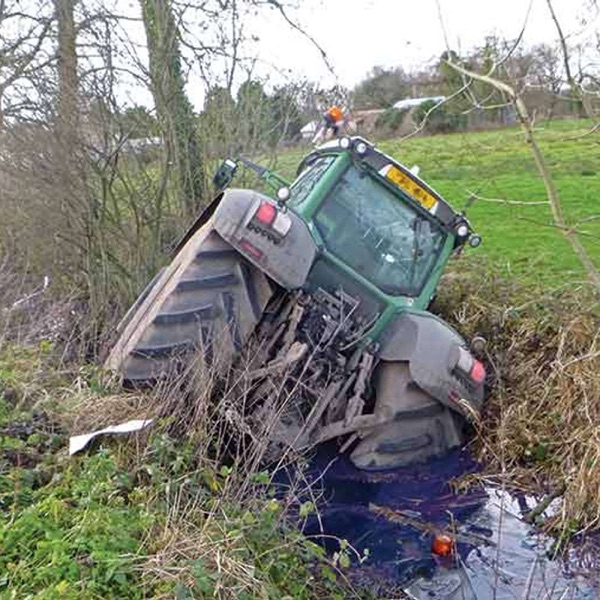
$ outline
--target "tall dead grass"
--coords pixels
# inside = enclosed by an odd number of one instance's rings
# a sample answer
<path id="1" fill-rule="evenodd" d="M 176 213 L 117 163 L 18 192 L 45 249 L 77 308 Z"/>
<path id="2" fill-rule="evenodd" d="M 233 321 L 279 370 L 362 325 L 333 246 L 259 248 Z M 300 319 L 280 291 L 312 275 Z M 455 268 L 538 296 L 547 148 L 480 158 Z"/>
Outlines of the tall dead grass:
<path id="1" fill-rule="evenodd" d="M 600 313 L 598 300 L 585 283 L 548 291 L 533 289 L 525 283 L 503 281 L 490 274 L 479 273 L 463 278 L 450 278 L 442 287 L 436 308 L 467 337 L 482 335 L 489 341 L 483 358 L 486 363 L 489 385 L 484 413 L 478 427 L 474 448 L 485 469 L 482 476 L 510 487 L 549 497 L 561 497 L 560 509 L 543 523 L 544 528 L 565 537 L 600 526 Z"/>
<path id="2" fill-rule="evenodd" d="M 62 418 L 71 433 L 83 433 L 130 419 L 155 419 L 152 427 L 130 438 L 128 443 L 115 448 L 120 463 L 126 465 L 129 472 L 138 474 L 149 463 L 163 462 L 169 476 L 156 500 L 164 504 L 165 516 L 163 526 L 149 533 L 148 555 L 140 567 L 152 586 L 174 582 L 191 587 L 206 575 L 210 580 L 211 596 L 221 598 L 234 598 L 242 594 L 254 597 L 275 597 L 282 589 L 282 573 L 288 568 L 291 577 L 303 578 L 287 588 L 295 590 L 293 597 L 318 597 L 320 589 L 328 596 L 327 580 L 311 572 L 312 567 L 326 568 L 340 576 L 339 586 L 345 586 L 344 597 L 358 597 L 335 563 L 325 557 L 322 549 L 305 538 L 297 529 L 298 507 L 307 502 L 317 506 L 319 491 L 304 476 L 305 456 L 291 450 L 278 459 L 278 467 L 292 466 L 284 488 L 275 497 L 271 473 L 264 466 L 272 461 L 269 455 L 269 434 L 279 423 L 280 411 L 292 398 L 284 384 L 287 374 L 283 372 L 278 389 L 274 389 L 268 409 L 261 411 L 261 423 L 252 422 L 253 385 L 249 376 L 251 357 L 243 357 L 232 369 L 224 370 L 218 360 L 208 364 L 199 352 L 198 360 L 188 366 L 187 371 L 157 384 L 152 390 L 136 390 L 126 393 L 115 386 L 114 393 L 99 395 L 82 382 L 77 395 L 67 389 Z"/>

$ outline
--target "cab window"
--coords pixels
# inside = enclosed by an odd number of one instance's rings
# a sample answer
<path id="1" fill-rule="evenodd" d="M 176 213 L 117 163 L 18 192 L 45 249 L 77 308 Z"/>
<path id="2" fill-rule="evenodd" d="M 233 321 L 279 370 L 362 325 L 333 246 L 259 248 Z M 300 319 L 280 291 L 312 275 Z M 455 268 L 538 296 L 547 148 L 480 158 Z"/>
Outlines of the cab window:
<path id="1" fill-rule="evenodd" d="M 291 197 L 289 203 L 292 206 L 297 207 L 304 203 L 312 190 L 337 157 L 329 155 L 321 157 L 317 159 L 305 169 L 291 186 Z"/>
<path id="2" fill-rule="evenodd" d="M 447 234 L 436 221 L 415 208 L 410 202 L 399 197 L 375 178 L 354 167 L 350 167 L 335 185 L 315 216 L 315 223 L 328 249 L 338 258 L 378 287 L 386 294 L 417 296 L 421 291 L 443 247 Z"/>

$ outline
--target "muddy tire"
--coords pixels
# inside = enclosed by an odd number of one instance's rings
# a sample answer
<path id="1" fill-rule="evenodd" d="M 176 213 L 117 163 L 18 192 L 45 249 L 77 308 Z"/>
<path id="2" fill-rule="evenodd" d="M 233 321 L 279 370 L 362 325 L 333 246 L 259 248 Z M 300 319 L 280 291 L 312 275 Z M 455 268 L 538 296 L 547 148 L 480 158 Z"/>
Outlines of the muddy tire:
<path id="1" fill-rule="evenodd" d="M 463 442 L 464 417 L 455 413 L 417 386 L 412 380 L 408 363 L 382 361 L 379 367 L 375 383 L 376 395 L 375 414 L 385 418 L 385 423 L 370 430 L 354 450 L 350 458 L 358 468 L 369 470 L 386 470 L 424 462 L 432 457 L 443 455 Z"/>
<path id="2" fill-rule="evenodd" d="M 124 380 L 133 383 L 151 383 L 164 376 L 188 365 L 192 359 L 212 362 L 218 353 L 220 367 L 226 366 L 241 349 L 257 324 L 272 293 L 271 286 L 266 276 L 247 261 L 218 235 L 209 221 L 190 238 L 171 263 L 157 278 L 152 287 L 133 307 L 105 364 L 107 368 L 120 374 Z"/>

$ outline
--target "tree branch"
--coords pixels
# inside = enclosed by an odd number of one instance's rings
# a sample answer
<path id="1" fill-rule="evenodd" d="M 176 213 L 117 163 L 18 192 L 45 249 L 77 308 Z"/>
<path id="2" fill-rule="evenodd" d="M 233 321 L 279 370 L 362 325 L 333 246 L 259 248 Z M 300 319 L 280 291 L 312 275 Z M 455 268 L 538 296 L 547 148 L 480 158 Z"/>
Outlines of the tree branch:
<path id="1" fill-rule="evenodd" d="M 537 167 L 544 184 L 555 224 L 561 229 L 586 272 L 590 280 L 600 292 L 600 274 L 588 255 L 586 250 L 577 236 L 566 224 L 560 199 L 544 157 L 535 139 L 533 123 L 523 99 L 509 84 L 491 77 L 474 72 L 450 61 L 445 61 L 449 66 L 464 75 L 492 86 L 505 93 L 512 99 L 523 129 L 526 141 L 530 147 Z"/>

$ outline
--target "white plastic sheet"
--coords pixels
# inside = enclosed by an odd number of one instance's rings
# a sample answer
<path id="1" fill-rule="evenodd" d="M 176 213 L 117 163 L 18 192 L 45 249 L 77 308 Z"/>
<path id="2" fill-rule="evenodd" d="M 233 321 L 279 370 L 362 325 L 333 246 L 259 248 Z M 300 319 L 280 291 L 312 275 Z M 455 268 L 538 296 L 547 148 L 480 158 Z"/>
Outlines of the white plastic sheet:
<path id="1" fill-rule="evenodd" d="M 139 431 L 145 428 L 153 422 L 153 419 L 142 420 L 138 419 L 128 421 L 114 426 L 110 426 L 93 432 L 70 437 L 69 444 L 69 455 L 73 455 L 86 447 L 90 441 L 98 436 L 106 434 L 124 434 Z"/>

